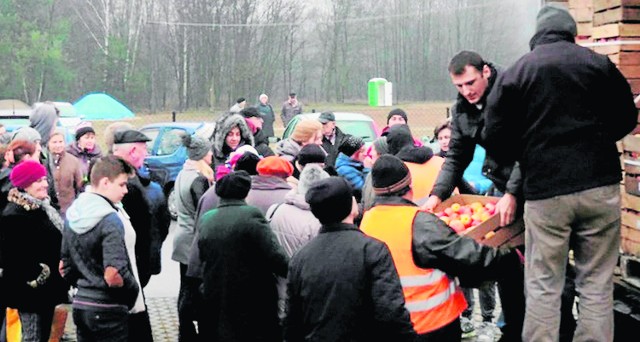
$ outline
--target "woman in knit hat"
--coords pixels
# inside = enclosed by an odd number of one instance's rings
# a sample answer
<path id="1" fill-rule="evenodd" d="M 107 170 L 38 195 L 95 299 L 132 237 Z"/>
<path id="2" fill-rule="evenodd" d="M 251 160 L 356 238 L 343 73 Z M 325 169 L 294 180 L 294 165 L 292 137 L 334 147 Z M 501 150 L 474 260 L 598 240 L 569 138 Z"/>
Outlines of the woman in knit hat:
<path id="1" fill-rule="evenodd" d="M 290 137 L 279 142 L 276 148 L 276 154 L 288 161 L 292 162 L 303 147 L 309 144 L 322 145 L 322 124 L 317 119 L 303 119 L 298 122 L 293 131 Z"/>
<path id="2" fill-rule="evenodd" d="M 53 174 L 54 184 L 49 185 L 54 188 L 59 202 L 60 212 L 64 219 L 66 211 L 73 201 L 84 189 L 84 177 L 80 160 L 73 155 L 65 152 L 65 148 L 64 135 L 62 131 L 56 130 L 49 139 L 48 148 L 50 152 L 50 168 Z"/>
<path id="3" fill-rule="evenodd" d="M 7 306 L 18 310 L 21 324 L 23 341 L 48 341 L 55 307 L 67 300 L 68 286 L 57 271 L 60 255 L 63 221 L 55 209 L 49 204 L 47 176 L 46 168 L 36 161 L 27 160 L 14 167 L 10 175 L 10 180 L 14 187 L 9 192 L 7 205 L 0 216 L 0 231 L 2 235 L 0 246 L 3 257 L 3 292 L 11 295 L 6 298 Z"/>
<path id="4" fill-rule="evenodd" d="M 209 142 L 204 138 L 194 135 L 184 135 L 181 140 L 187 151 L 188 158 L 176 179 L 174 189 L 176 195 L 175 202 L 178 215 L 177 220 L 178 227 L 174 237 L 172 259 L 180 263 L 180 289 L 178 299 L 179 341 L 196 340 L 197 334 L 193 321 L 200 321 L 196 314 L 194 304 L 201 301 L 197 288 L 186 279 L 186 272 L 191 248 L 195 235 L 195 218 L 197 206 L 201 196 L 208 190 L 214 180 L 214 173 L 210 166 L 212 161 L 212 153 Z"/>
<path id="5" fill-rule="evenodd" d="M 75 136 L 75 141 L 67 147 L 66 151 L 80 160 L 82 167 L 82 173 L 85 184 L 88 183 L 88 173 L 90 164 L 102 156 L 102 152 L 100 146 L 96 144 L 96 136 L 95 131 L 90 122 L 81 122 L 76 129 Z"/>

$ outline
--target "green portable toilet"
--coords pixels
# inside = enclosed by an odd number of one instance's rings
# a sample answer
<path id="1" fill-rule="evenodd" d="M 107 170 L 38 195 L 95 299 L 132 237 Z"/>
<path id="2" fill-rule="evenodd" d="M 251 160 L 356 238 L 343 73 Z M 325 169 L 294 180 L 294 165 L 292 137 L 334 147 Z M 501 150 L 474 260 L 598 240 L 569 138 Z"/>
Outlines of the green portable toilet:
<path id="1" fill-rule="evenodd" d="M 371 78 L 368 83 L 368 98 L 370 106 L 392 106 L 392 83 L 383 78 Z"/>

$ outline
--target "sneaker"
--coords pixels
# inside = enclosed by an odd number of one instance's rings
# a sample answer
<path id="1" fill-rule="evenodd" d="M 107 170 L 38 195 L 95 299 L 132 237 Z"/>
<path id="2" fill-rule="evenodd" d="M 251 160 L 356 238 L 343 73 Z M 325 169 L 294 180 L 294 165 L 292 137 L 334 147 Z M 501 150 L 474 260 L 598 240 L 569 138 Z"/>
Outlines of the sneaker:
<path id="1" fill-rule="evenodd" d="M 463 316 L 462 315 L 460 319 L 462 334 L 461 338 L 462 337 L 463 339 L 475 336 L 476 334 L 475 327 L 473 323 L 469 318 Z"/>
<path id="2" fill-rule="evenodd" d="M 476 341 L 481 342 L 494 342 L 496 338 L 496 331 L 497 327 L 493 323 L 489 322 L 483 322 L 478 325 L 477 330 L 477 336 Z"/>

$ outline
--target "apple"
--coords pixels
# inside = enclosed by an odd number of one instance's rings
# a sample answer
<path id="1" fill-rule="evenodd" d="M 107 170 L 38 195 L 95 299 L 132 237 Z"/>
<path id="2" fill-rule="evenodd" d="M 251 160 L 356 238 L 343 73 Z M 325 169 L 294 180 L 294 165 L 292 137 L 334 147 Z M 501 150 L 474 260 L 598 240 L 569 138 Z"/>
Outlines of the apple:
<path id="1" fill-rule="evenodd" d="M 445 208 L 443 212 L 444 212 L 445 215 L 450 217 L 454 212 L 453 212 L 452 208 L 448 207 L 449 208 Z"/>
<path id="2" fill-rule="evenodd" d="M 449 225 L 452 229 L 458 233 L 460 233 L 464 231 L 465 229 L 465 227 L 463 223 L 459 220 L 455 219 L 450 222 Z"/>
<path id="3" fill-rule="evenodd" d="M 451 220 L 451 218 L 446 216 L 443 216 L 439 218 L 444 222 L 445 222 L 445 224 L 449 225 L 449 224 Z"/>
<path id="4" fill-rule="evenodd" d="M 471 225 L 472 220 L 470 216 L 467 214 L 461 214 L 459 219 L 461 223 L 466 227 L 464 228 L 469 228 Z"/>
<path id="5" fill-rule="evenodd" d="M 450 207 L 454 213 L 455 211 L 456 213 L 460 211 L 461 205 L 458 203 L 453 203 Z"/>

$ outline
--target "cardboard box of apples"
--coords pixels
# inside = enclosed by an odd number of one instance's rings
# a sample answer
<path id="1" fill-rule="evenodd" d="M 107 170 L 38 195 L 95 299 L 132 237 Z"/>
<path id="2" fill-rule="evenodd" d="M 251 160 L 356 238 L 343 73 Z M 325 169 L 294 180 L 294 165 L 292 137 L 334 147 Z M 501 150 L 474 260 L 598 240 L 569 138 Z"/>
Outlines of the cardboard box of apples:
<path id="1" fill-rule="evenodd" d="M 503 227 L 499 226 L 500 219 L 499 215 L 495 210 L 495 206 L 499 199 L 498 197 L 471 195 L 454 195 L 437 206 L 433 213 L 446 223 L 459 234 L 472 238 L 480 243 L 494 247 L 507 246 L 511 247 L 524 244 L 524 224 L 522 218 L 518 219 L 510 225 Z"/>

